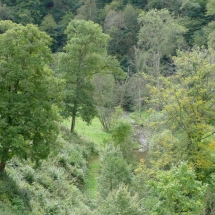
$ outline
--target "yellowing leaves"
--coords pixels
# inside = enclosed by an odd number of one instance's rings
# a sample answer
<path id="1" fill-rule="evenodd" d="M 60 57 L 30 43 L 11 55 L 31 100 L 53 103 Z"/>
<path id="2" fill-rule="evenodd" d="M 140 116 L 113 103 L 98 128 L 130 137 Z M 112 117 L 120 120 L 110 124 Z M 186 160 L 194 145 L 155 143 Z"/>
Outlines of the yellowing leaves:
<path id="1" fill-rule="evenodd" d="M 151 145 L 153 148 L 152 153 L 153 154 L 151 163 L 160 168 L 165 168 L 174 161 L 175 157 L 180 160 L 181 159 L 180 155 L 191 164 L 199 171 L 202 172 L 215 169 L 215 156 L 212 155 L 215 153 L 215 141 L 211 140 L 212 129 L 210 124 L 213 120 L 215 116 L 215 109 L 214 105 L 215 101 L 215 96 L 213 92 L 215 91 L 215 85 L 214 64 L 211 64 L 211 53 L 203 51 L 197 49 L 189 53 L 178 52 L 178 57 L 174 58 L 177 70 L 177 73 L 167 78 L 162 77 L 162 88 L 153 89 L 152 94 L 153 102 L 158 100 L 163 116 L 159 119 L 155 120 L 154 125 L 157 125 L 158 136 Z M 172 137 L 172 141 L 168 141 L 168 138 L 164 138 L 163 133 L 167 128 L 171 131 L 167 136 Z M 157 153 L 153 153 L 154 149 Z"/>

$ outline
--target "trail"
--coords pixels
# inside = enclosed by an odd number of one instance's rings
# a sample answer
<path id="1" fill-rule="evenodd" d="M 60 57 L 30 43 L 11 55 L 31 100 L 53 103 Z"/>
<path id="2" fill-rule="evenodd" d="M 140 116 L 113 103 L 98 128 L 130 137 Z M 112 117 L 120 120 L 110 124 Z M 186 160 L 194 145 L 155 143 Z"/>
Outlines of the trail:
<path id="1" fill-rule="evenodd" d="M 93 158 L 90 162 L 89 160 L 89 171 L 87 175 L 85 187 L 87 192 L 89 196 L 90 197 L 94 199 L 96 196 L 97 186 L 97 182 L 96 178 L 98 175 L 100 168 L 100 161 L 99 157 L 97 157 Z"/>

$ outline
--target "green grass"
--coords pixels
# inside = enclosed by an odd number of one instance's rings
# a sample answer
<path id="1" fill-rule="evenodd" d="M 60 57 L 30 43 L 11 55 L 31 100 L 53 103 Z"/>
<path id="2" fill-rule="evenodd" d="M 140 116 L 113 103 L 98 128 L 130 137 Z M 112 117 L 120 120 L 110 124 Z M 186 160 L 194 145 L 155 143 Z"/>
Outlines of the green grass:
<path id="1" fill-rule="evenodd" d="M 100 161 L 98 157 L 96 158 L 95 158 L 89 162 L 89 173 L 88 173 L 85 185 L 85 188 L 87 192 L 89 195 L 89 197 L 94 198 L 96 197 L 97 186 L 97 182 L 96 178 L 98 175 L 99 170 L 100 166 Z"/>
<path id="2" fill-rule="evenodd" d="M 94 142 L 95 143 L 100 146 L 102 146 L 107 139 L 110 138 L 110 134 L 106 133 L 103 128 L 98 118 L 94 118 L 91 124 L 87 125 L 81 118 L 77 118 L 76 122 L 75 131 L 83 139 L 89 140 Z M 96 178 L 98 174 L 100 167 L 100 161 L 99 157 L 92 157 L 89 162 L 88 165 L 89 170 L 87 176 L 85 183 L 85 187 L 86 193 L 90 196 L 88 197 L 94 198 L 96 197 L 97 187 L 97 182 Z M 64 121 L 64 125 L 70 128 L 71 124 L 71 120 L 67 119 L 65 120 Z"/>
<path id="3" fill-rule="evenodd" d="M 144 124 L 144 120 L 145 120 L 149 117 L 149 113 L 147 111 L 143 111 L 142 113 L 141 111 L 141 118 L 140 115 L 138 112 L 132 112 L 129 116 L 133 119 L 134 119 L 137 124 L 142 125 Z"/>
<path id="4" fill-rule="evenodd" d="M 77 118 L 76 123 L 75 132 L 76 132 L 83 138 L 94 142 L 97 144 L 102 145 L 104 142 L 106 138 L 107 140 L 110 136 L 110 134 L 106 133 L 103 128 L 98 118 L 95 118 L 93 119 L 91 124 L 89 125 L 86 124 L 81 118 Z M 71 121 L 70 119 L 66 119 L 65 121 L 64 119 L 64 123 L 69 129 L 71 125 Z"/>

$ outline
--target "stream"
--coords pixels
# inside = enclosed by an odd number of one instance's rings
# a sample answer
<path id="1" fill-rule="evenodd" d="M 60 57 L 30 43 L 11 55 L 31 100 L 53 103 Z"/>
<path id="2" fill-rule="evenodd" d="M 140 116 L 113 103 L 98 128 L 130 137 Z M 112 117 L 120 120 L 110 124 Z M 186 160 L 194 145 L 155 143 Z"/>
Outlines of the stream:
<path id="1" fill-rule="evenodd" d="M 127 117 L 130 121 L 133 127 L 134 132 L 133 136 L 133 140 L 139 143 L 140 147 L 139 149 L 134 149 L 134 154 L 137 160 L 143 159 L 146 158 L 147 153 L 148 149 L 147 136 L 147 130 L 143 127 L 137 124 L 134 120 L 130 118 L 128 113 L 126 113 L 126 119 Z"/>
<path id="2" fill-rule="evenodd" d="M 135 150 L 134 149 L 134 154 L 137 160 L 139 160 L 145 158 L 146 158 L 147 153 L 148 149 L 147 138 L 147 132 L 143 127 L 139 125 L 134 122 L 131 124 L 133 125 L 134 133 L 133 139 L 140 144 L 140 148 Z"/>

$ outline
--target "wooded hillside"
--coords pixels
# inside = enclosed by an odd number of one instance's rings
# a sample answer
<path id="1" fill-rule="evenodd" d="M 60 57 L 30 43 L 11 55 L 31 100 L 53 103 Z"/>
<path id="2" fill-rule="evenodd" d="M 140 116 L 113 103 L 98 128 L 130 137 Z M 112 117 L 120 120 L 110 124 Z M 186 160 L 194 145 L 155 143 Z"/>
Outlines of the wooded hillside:
<path id="1" fill-rule="evenodd" d="M 179 215 L 215 215 L 215 0 L 27 0 L 0 0 L 0 189 L 0 215 L 91 215 Z"/>

